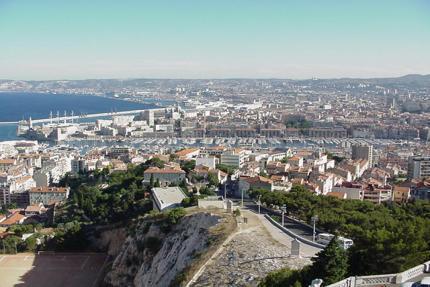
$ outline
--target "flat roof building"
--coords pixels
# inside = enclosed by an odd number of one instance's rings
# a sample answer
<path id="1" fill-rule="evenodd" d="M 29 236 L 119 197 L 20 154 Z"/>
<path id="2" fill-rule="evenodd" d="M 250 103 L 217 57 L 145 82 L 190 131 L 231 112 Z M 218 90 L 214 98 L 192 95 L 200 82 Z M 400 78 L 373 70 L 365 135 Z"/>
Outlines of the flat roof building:
<path id="1" fill-rule="evenodd" d="M 154 209 L 161 211 L 181 206 L 182 199 L 188 198 L 187 197 L 180 187 L 159 187 L 157 188 L 152 188 L 152 192 L 153 204 Z"/>

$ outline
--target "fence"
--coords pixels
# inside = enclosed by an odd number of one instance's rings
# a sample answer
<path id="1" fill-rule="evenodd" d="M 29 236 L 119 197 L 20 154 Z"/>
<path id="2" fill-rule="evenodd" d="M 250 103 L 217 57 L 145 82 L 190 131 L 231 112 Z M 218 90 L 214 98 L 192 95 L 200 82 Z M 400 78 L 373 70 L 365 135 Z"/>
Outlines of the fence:
<path id="1" fill-rule="evenodd" d="M 343 280 L 327 286 L 328 287 L 347 287 L 370 286 L 384 285 L 399 284 L 404 283 L 412 280 L 426 273 L 430 273 L 430 261 L 429 261 L 400 273 L 396 274 L 373 275 L 369 276 L 364 276 L 350 277 Z"/>

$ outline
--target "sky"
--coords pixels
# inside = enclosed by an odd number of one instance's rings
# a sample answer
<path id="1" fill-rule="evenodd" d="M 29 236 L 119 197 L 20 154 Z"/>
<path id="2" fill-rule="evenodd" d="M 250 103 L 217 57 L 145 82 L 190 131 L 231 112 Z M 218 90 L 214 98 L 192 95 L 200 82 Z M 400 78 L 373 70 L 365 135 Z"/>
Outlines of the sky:
<path id="1" fill-rule="evenodd" d="M 159 0 L 153 1 L 135 0 L 0 0 L 0 79 L 39 80 L 104 78 L 288 78 L 389 77 L 414 73 L 430 74 L 430 0 L 260 0 Z"/>

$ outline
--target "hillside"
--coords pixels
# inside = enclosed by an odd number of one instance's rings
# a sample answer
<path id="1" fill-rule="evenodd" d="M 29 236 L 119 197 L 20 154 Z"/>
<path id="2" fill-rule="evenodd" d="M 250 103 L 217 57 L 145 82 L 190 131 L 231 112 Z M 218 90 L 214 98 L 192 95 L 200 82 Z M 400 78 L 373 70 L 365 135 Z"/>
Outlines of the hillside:
<path id="1" fill-rule="evenodd" d="M 149 216 L 139 222 L 123 243 L 121 250 L 114 260 L 111 270 L 107 274 L 104 281 L 104 286 L 180 286 L 189 280 L 192 275 L 210 256 L 236 227 L 236 223 L 232 215 L 222 214 L 216 214 L 205 212 L 192 212 L 184 217 L 180 209 L 165 213 L 161 213 Z"/>

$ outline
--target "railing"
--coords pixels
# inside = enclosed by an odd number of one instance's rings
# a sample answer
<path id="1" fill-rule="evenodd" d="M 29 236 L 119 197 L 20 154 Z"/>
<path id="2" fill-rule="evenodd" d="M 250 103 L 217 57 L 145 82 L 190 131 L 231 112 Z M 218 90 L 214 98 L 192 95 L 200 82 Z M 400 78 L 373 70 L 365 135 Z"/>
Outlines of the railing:
<path id="1" fill-rule="evenodd" d="M 396 278 L 397 274 L 385 274 L 383 275 L 378 275 L 362 276 L 356 277 L 356 281 L 355 282 L 356 286 L 370 286 L 388 284 L 395 284 L 396 282 Z"/>
<path id="2" fill-rule="evenodd" d="M 270 215 L 265 214 L 264 216 L 274 225 L 281 230 L 286 233 L 290 236 L 305 244 L 321 249 L 324 249 L 325 247 L 325 246 L 316 242 L 314 242 L 298 235 L 294 233 L 288 229 L 284 227 L 269 216 Z"/>
<path id="3" fill-rule="evenodd" d="M 355 283 L 355 277 L 350 277 L 343 280 L 333 284 L 326 286 L 329 287 L 352 287 L 356 286 Z"/>
<path id="4" fill-rule="evenodd" d="M 397 274 L 396 281 L 396 283 L 401 283 L 405 282 L 422 274 L 425 273 L 425 266 L 427 266 L 423 264 L 407 270 L 401 273 Z"/>
<path id="5" fill-rule="evenodd" d="M 425 273 L 430 273 L 430 261 L 429 261 L 400 273 L 396 274 L 392 274 L 376 275 L 365 276 L 349 277 L 341 281 L 332 284 L 325 287 L 348 287 L 371 286 L 386 285 L 395 284 L 399 284 L 407 282 L 424 274 Z"/>

